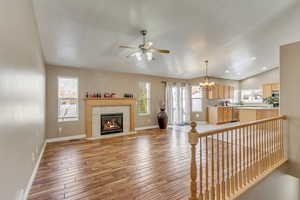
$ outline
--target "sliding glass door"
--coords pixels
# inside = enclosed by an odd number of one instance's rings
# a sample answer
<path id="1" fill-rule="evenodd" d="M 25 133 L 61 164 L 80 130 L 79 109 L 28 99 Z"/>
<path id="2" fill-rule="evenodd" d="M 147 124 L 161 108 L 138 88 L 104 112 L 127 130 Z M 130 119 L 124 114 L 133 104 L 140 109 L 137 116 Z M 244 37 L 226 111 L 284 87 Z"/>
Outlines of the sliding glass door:
<path id="1" fill-rule="evenodd" d="M 190 87 L 188 84 L 182 83 L 167 83 L 166 88 L 166 101 L 167 111 L 169 118 L 169 124 L 178 125 L 182 125 L 186 124 L 190 122 L 190 112 L 191 108 L 190 99 Z"/>

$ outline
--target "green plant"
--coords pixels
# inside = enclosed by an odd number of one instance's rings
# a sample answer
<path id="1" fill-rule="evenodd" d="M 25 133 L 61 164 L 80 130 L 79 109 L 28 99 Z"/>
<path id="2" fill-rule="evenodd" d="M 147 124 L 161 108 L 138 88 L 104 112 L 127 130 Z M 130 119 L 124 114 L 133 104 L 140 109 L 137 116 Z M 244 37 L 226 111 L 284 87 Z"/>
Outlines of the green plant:
<path id="1" fill-rule="evenodd" d="M 279 105 L 279 98 L 277 97 L 269 96 L 271 97 L 264 98 L 264 103 L 271 105 L 275 106 L 274 107 Z"/>

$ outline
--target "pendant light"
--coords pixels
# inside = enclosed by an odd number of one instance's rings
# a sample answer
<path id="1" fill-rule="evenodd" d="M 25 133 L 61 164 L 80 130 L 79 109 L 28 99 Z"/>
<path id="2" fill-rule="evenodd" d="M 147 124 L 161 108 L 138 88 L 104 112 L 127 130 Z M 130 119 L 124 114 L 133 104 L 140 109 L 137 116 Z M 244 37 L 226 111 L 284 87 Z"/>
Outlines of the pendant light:
<path id="1" fill-rule="evenodd" d="M 209 80 L 208 73 L 208 60 L 205 60 L 205 76 L 203 82 L 200 82 L 200 86 L 203 87 L 207 88 L 210 87 L 214 86 L 215 84 L 214 82 L 210 82 Z"/>

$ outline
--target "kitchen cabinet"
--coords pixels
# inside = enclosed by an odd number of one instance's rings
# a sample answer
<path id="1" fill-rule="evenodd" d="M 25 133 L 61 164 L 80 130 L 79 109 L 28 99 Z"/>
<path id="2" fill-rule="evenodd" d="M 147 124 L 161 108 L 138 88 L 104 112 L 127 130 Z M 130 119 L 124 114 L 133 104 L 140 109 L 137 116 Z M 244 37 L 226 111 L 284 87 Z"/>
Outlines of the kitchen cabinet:
<path id="1" fill-rule="evenodd" d="M 273 108 L 270 109 L 266 108 L 241 108 L 239 111 L 239 116 L 240 122 L 248 122 L 253 121 L 270 118 L 275 117 L 279 115 L 279 109 L 275 109 Z"/>
<path id="2" fill-rule="evenodd" d="M 218 85 L 218 99 L 224 99 L 224 85 Z"/>
<path id="3" fill-rule="evenodd" d="M 233 111 L 232 107 L 224 107 L 223 109 L 224 117 L 224 121 L 223 122 L 225 123 L 233 121 L 232 120 L 232 109 Z"/>
<path id="4" fill-rule="evenodd" d="M 231 97 L 230 92 L 231 86 L 226 86 L 225 84 L 224 89 L 224 98 L 226 99 L 230 99 Z"/>
<path id="5" fill-rule="evenodd" d="M 232 99 L 234 96 L 234 87 L 232 86 L 216 84 L 217 85 L 211 86 L 213 87 L 208 88 L 208 99 Z"/>
<path id="6" fill-rule="evenodd" d="M 263 98 L 268 98 L 266 97 L 272 96 L 272 85 L 270 84 L 264 84 L 263 87 Z"/>
<path id="7" fill-rule="evenodd" d="M 209 108 L 208 106 L 208 123 L 211 124 L 217 124 L 228 123 L 232 121 L 233 108 L 231 107 L 214 106 L 210 106 Z"/>
<path id="8" fill-rule="evenodd" d="M 278 83 L 273 83 L 272 86 L 272 91 L 280 91 L 280 84 Z"/>
<path id="9" fill-rule="evenodd" d="M 218 88 L 216 84 L 215 86 L 209 87 L 208 90 L 208 99 L 217 99 L 218 97 Z"/>
<path id="10" fill-rule="evenodd" d="M 278 83 L 271 83 L 269 84 L 264 84 L 263 87 L 263 98 L 266 98 L 272 96 L 272 93 L 275 91 L 280 91 L 280 84 Z"/>

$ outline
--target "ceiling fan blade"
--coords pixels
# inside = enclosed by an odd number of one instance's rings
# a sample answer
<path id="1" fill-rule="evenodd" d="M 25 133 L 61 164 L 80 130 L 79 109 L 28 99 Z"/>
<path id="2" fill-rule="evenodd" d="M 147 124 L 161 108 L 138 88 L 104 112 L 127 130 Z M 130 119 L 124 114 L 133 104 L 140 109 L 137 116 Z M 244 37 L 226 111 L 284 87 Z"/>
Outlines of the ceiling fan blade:
<path id="1" fill-rule="evenodd" d="M 119 48 L 125 48 L 134 49 L 138 49 L 138 47 L 134 47 L 121 45 L 120 44 Z"/>
<path id="2" fill-rule="evenodd" d="M 152 42 L 149 42 L 145 43 L 143 47 L 144 49 L 148 49 L 152 47 L 153 43 Z"/>
<path id="3" fill-rule="evenodd" d="M 169 50 L 155 49 L 151 49 L 149 50 L 153 53 L 164 53 L 168 54 L 171 52 Z"/>

